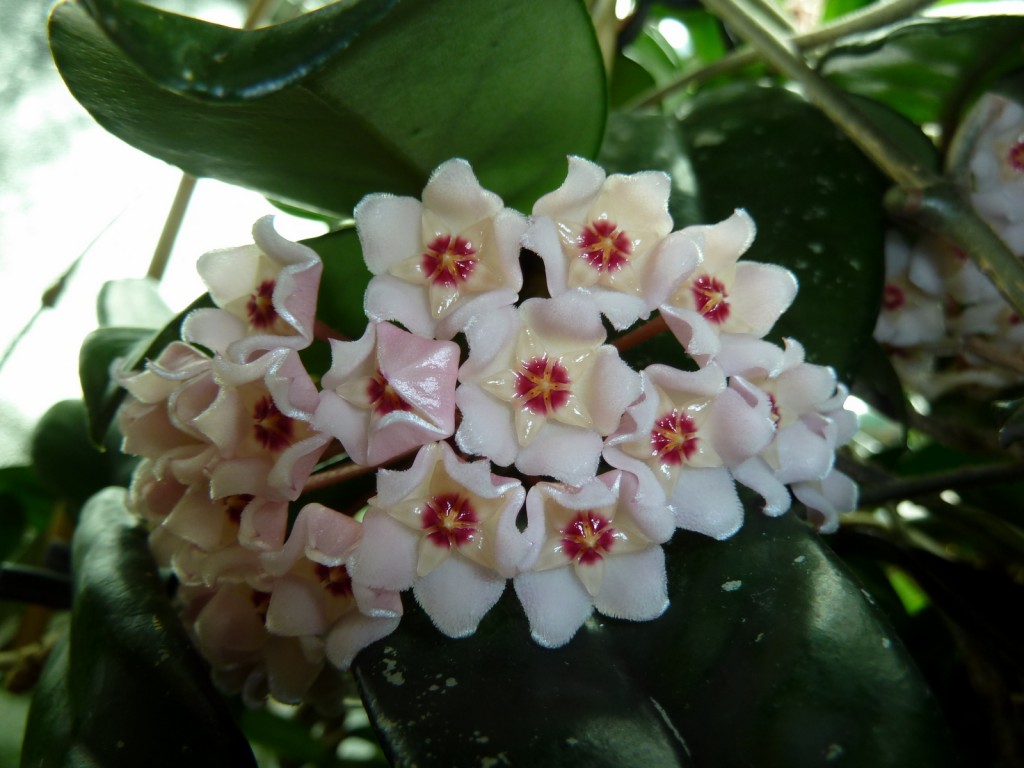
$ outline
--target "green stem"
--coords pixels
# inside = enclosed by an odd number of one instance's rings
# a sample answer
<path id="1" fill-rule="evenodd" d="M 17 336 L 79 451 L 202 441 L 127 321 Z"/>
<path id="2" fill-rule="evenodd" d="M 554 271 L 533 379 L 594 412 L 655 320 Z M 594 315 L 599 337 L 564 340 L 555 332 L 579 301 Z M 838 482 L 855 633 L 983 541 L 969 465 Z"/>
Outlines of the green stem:
<path id="1" fill-rule="evenodd" d="M 841 37 L 878 28 L 905 18 L 916 11 L 932 4 L 935 0 L 884 0 L 810 31 L 792 36 L 789 41 L 799 50 L 811 50 L 833 42 Z M 627 106 L 627 110 L 656 106 L 669 96 L 689 86 L 750 65 L 762 60 L 761 52 L 754 48 L 747 47 L 733 52 L 699 69 L 680 74 L 673 80 L 642 96 Z"/>

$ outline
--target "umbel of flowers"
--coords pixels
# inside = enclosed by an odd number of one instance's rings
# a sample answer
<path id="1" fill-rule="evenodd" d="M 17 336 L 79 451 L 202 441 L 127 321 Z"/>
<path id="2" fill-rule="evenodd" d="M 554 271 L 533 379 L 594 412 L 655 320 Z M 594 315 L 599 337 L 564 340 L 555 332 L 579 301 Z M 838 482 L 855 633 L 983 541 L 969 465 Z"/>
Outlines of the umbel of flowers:
<path id="1" fill-rule="evenodd" d="M 268 693 L 285 702 L 326 694 L 333 669 L 346 669 L 358 651 L 398 627 L 408 589 L 442 634 L 469 636 L 511 582 L 536 642 L 553 648 L 569 642 L 591 613 L 644 622 L 661 616 L 668 604 L 663 546 L 679 527 L 725 540 L 744 522 L 737 482 L 762 495 L 766 515 L 782 515 L 796 495 L 826 532 L 855 504 L 855 485 L 833 467 L 835 450 L 850 438 L 856 426 L 833 370 L 806 362 L 801 344 L 790 338 L 781 349 L 763 338 L 796 295 L 796 281 L 785 268 L 740 260 L 754 239 L 754 223 L 742 209 L 718 224 L 674 230 L 667 206 L 670 179 L 657 171 L 610 176 L 590 162 L 572 156 L 563 186 L 538 200 L 530 217 L 506 208 L 498 196 L 481 188 L 468 163 L 452 159 L 436 169 L 419 200 L 376 193 L 362 200 L 354 215 L 371 280 L 365 295 L 367 330 L 360 340 L 329 338 L 333 362 L 315 384 L 297 353 L 313 342 L 321 261 L 311 249 L 278 236 L 269 217 L 255 224 L 253 245 L 205 254 L 198 266 L 217 308 L 195 311 L 183 324 L 183 339 L 121 380 L 130 395 L 119 415 L 125 450 L 143 457 L 129 491 L 133 508 L 152 526 L 151 549 L 178 578 L 182 615 L 222 685 L 256 702 Z M 376 493 L 355 516 L 303 501 L 304 492 L 360 470 L 378 465 Z M 695 364 L 688 371 L 657 363 L 637 372 L 619 354 L 663 321 Z M 548 295 L 524 296 L 521 249 L 541 257 Z"/>
<path id="2" fill-rule="evenodd" d="M 886 237 L 886 280 L 875 337 L 889 349 L 892 362 L 906 385 L 932 399 L 954 388 L 979 387 L 990 390 L 1024 383 L 1024 362 L 1019 351 L 1024 347 L 1024 322 L 967 255 L 951 243 L 935 235 L 912 237 L 892 230 Z M 975 209 L 1018 257 L 1024 258 L 1024 106 L 994 93 L 980 98 L 961 128 L 950 153 L 963 168 L 959 176 Z"/>

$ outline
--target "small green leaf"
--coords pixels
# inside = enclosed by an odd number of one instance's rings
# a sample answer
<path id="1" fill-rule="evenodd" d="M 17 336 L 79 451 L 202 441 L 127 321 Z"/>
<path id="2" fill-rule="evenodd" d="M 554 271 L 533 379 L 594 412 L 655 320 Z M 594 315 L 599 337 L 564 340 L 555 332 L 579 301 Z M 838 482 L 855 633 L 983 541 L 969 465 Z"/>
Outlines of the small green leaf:
<path id="1" fill-rule="evenodd" d="M 346 4 L 335 4 L 287 23 L 251 33 L 176 17 L 127 0 L 65 0 L 51 13 L 50 40 L 56 63 L 72 92 L 104 127 L 129 143 L 196 176 L 208 176 L 255 189 L 284 203 L 335 216 L 347 215 L 365 194 L 376 191 L 419 196 L 432 170 L 451 156 L 469 159 L 484 186 L 497 192 L 512 206 L 528 209 L 536 198 L 561 182 L 566 154 L 594 155 L 603 131 L 607 97 L 602 61 L 587 10 L 579 0 L 521 0 L 514 4 L 467 3 L 462 0 L 405 0 L 343 48 L 332 47 L 334 18 L 345 13 Z M 364 0 L 350 9 L 365 21 L 366 9 L 389 7 Z M 262 58 L 252 83 L 245 64 Z M 225 101 L 221 96 L 244 97 L 244 101 Z M 197 87 L 207 99 L 195 99 Z"/>
<path id="2" fill-rule="evenodd" d="M 742 531 L 725 543 L 682 532 L 666 547 L 671 605 L 663 618 L 650 622 L 621 622 L 595 615 L 565 648 L 549 650 L 531 643 L 524 616 L 509 593 L 485 619 L 475 635 L 461 640 L 445 640 L 411 601 L 396 633 L 357 656 L 355 668 L 365 703 L 396 765 L 470 765 L 501 754 L 512 765 L 777 766 L 821 766 L 833 761 L 850 766 L 954 765 L 956 761 L 936 704 L 891 628 L 819 538 L 792 515 L 775 520 L 751 511 Z"/>
<path id="3" fill-rule="evenodd" d="M 842 90 L 867 96 L 882 102 L 919 124 L 931 122 L 949 125 L 963 108 L 1001 76 L 1024 65 L 1024 52 L 1020 43 L 1024 30 L 1024 15 L 993 15 L 958 18 L 914 18 L 883 29 L 844 39 L 821 60 L 819 70 Z"/>
<path id="4" fill-rule="evenodd" d="M 22 760 L 22 768 L 96 766 L 256 766 L 252 754 L 223 701 L 210 682 L 209 669 L 193 647 L 171 605 L 148 550 L 146 532 L 124 506 L 124 489 L 108 489 L 95 496 L 85 507 L 73 543 L 74 604 L 69 639 L 54 650 L 31 706 Z"/>
<path id="5" fill-rule="evenodd" d="M 744 86 L 713 91 L 695 100 L 689 113 L 681 119 L 680 128 L 696 177 L 705 218 L 710 223 L 727 218 L 736 208 L 745 208 L 757 224 L 757 237 L 743 259 L 778 264 L 791 269 L 798 278 L 800 289 L 797 299 L 772 330 L 771 338 L 794 337 L 804 345 L 810 362 L 835 367 L 841 380 L 850 380 L 862 358 L 866 341 L 871 339 L 879 307 L 884 274 L 882 196 L 885 184 L 876 169 L 822 114 L 791 92 L 780 88 Z"/>
<path id="6" fill-rule="evenodd" d="M 121 326 L 155 329 L 163 327 L 175 315 L 163 300 L 159 292 L 159 282 L 151 278 L 109 280 L 101 287 L 97 303 L 97 312 L 99 324 L 104 327 Z"/>
<path id="7" fill-rule="evenodd" d="M 37 424 L 33 433 L 30 448 L 33 465 L 45 487 L 56 496 L 66 497 L 77 508 L 100 489 L 110 485 L 127 486 L 135 460 L 120 453 L 118 449 L 120 436 L 112 430 L 106 437 L 102 451 L 95 446 L 88 433 L 86 409 L 82 400 L 65 400 L 56 404 L 46 412 Z"/>

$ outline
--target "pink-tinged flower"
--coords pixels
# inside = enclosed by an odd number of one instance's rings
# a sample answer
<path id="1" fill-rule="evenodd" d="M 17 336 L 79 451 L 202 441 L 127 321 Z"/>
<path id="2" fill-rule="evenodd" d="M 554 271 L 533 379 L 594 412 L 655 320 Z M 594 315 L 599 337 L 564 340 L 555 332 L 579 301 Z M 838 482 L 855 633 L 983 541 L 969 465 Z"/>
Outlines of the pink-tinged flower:
<path id="1" fill-rule="evenodd" d="M 205 408 L 215 398 L 217 389 L 212 376 L 212 360 L 198 350 L 180 342 L 174 342 L 166 347 L 156 359 L 148 362 L 144 370 L 136 372 L 123 372 L 116 374 L 117 381 L 129 394 L 117 414 L 118 426 L 124 438 L 121 447 L 123 452 L 152 459 L 159 459 L 168 453 L 201 443 L 209 443 L 188 424 L 188 417 L 194 407 Z"/>
<path id="2" fill-rule="evenodd" d="M 407 332 L 389 323 L 371 322 L 362 338 L 353 342 L 331 340 L 333 360 L 331 368 L 322 378 L 323 389 L 313 422 L 317 428 L 338 438 L 353 460 L 362 465 L 376 465 L 422 445 L 449 437 L 455 430 L 455 390 L 460 352 L 455 342 L 426 339 Z"/>
<path id="3" fill-rule="evenodd" d="M 359 650 L 392 632 L 398 625 L 402 612 L 400 596 L 396 591 L 372 590 L 354 583 L 348 571 L 348 561 L 362 539 L 362 526 L 350 518 L 318 504 L 308 504 L 301 509 L 287 541 L 279 551 L 265 553 L 261 559 L 266 570 L 274 579 L 266 613 L 266 627 L 271 634 L 288 637 L 306 638 L 307 644 L 320 639 L 327 657 L 338 669 L 347 669 Z M 361 593 L 357 606 L 356 592 Z"/>
<path id="4" fill-rule="evenodd" d="M 366 315 L 375 320 L 396 320 L 420 336 L 450 339 L 474 316 L 515 302 L 523 281 L 519 262 L 520 238 L 526 227 L 525 216 L 505 207 L 498 196 L 482 188 L 466 160 L 452 159 L 437 167 L 424 189 L 422 203 L 414 198 L 377 194 L 367 196 L 356 207 L 354 214 L 366 264 L 374 275 L 365 294 Z"/>
<path id="5" fill-rule="evenodd" d="M 989 278 L 985 276 L 967 254 L 948 240 L 935 236 L 925 236 L 916 240 L 911 249 L 907 274 L 911 283 L 926 293 L 939 299 L 949 296 L 961 304 L 973 304 L 999 299 L 999 293 Z"/>
<path id="6" fill-rule="evenodd" d="M 685 372 L 661 365 L 651 365 L 642 373 L 643 397 L 627 409 L 618 430 L 607 440 L 604 457 L 609 464 L 637 475 L 639 484 L 636 501 L 643 514 L 653 520 L 668 519 L 678 526 L 724 540 L 742 527 L 743 511 L 730 470 L 760 452 L 771 441 L 773 430 L 768 396 L 739 377 L 733 377 L 728 386 L 719 366 L 713 364 L 694 372 Z"/>
<path id="7" fill-rule="evenodd" d="M 981 97 L 964 124 L 970 127 L 969 133 L 957 137 L 957 143 L 970 142 L 969 170 L 972 201 L 981 215 L 999 228 L 1000 223 L 1024 221 L 1024 107 L 1000 95 L 990 93 Z M 958 154 L 959 146 L 951 150 L 951 156 Z M 1014 249 L 1019 255 L 1024 249 L 1018 247 Z"/>
<path id="8" fill-rule="evenodd" d="M 797 499 L 807 507 L 810 513 L 809 518 L 816 523 L 821 533 L 833 533 L 838 530 L 840 514 L 856 509 L 858 502 L 858 487 L 852 480 L 840 471 L 833 469 L 824 477 L 819 480 L 793 484 L 792 490 Z"/>
<path id="9" fill-rule="evenodd" d="M 210 252 L 200 257 L 197 268 L 218 309 L 203 309 L 192 311 L 183 324 L 183 338 L 206 347 L 237 362 L 247 362 L 257 353 L 278 348 L 303 349 L 311 343 L 322 264 L 318 255 L 308 247 L 281 237 L 273 228 L 273 217 L 267 216 L 257 221 L 253 228 L 255 244 Z"/>
<path id="10" fill-rule="evenodd" d="M 605 332 L 596 306 L 588 295 L 577 290 L 552 299 L 529 299 L 516 311 L 497 312 L 467 327 L 471 355 L 458 374 L 462 383 L 455 396 L 464 417 L 455 438 L 463 452 L 484 455 L 503 467 L 512 463 L 525 474 L 549 476 L 572 485 L 580 485 L 595 476 L 604 437 L 615 430 L 624 409 L 640 395 L 639 376 L 623 362 L 614 348 L 604 344 Z"/>
<path id="11" fill-rule="evenodd" d="M 463 462 L 446 443 L 435 443 L 422 448 L 408 471 L 381 470 L 378 474 L 378 494 L 372 499 L 363 523 L 364 536 L 348 567 L 355 583 L 376 590 L 404 590 L 412 587 L 417 600 L 439 630 L 452 637 L 471 635 L 484 615 L 500 598 L 508 578 L 514 575 L 529 552 L 529 544 L 515 524 L 526 494 L 520 482 L 492 475 L 489 461 Z"/>
<path id="12" fill-rule="evenodd" d="M 580 157 L 570 156 L 568 175 L 561 187 L 539 199 L 533 209 L 534 221 L 524 237 L 524 244 L 544 259 L 548 289 L 553 298 L 578 288 L 590 291 L 602 313 L 621 331 L 659 305 L 665 282 L 674 283 L 693 270 L 700 258 L 696 242 L 681 232 L 666 240 L 673 226 L 667 203 L 672 182 L 665 173 L 652 171 L 607 176 L 602 168 Z"/>
<path id="13" fill-rule="evenodd" d="M 731 217 L 717 224 L 687 228 L 686 232 L 700 239 L 703 260 L 689 277 L 676 284 L 670 295 L 661 306 L 661 313 L 670 328 L 690 354 L 703 364 L 715 357 L 733 334 L 749 335 L 758 338 L 765 336 L 796 297 L 797 283 L 792 273 L 780 266 L 739 260 L 753 242 L 755 234 L 754 222 L 744 210 L 737 210 Z"/>
<path id="14" fill-rule="evenodd" d="M 942 338 L 946 332 L 943 306 L 939 299 L 924 292 L 909 279 L 910 251 L 907 243 L 897 232 L 891 231 L 886 234 L 885 253 L 885 279 L 881 308 L 874 332 L 875 339 L 882 343 L 900 347 L 905 347 L 934 342 Z"/>
<path id="15" fill-rule="evenodd" d="M 616 470 L 597 477 L 578 489 L 551 483 L 539 483 L 531 489 L 526 502 L 528 517 L 527 537 L 536 543 L 527 570 L 514 577 L 514 587 L 527 615 L 534 640 L 544 647 L 560 647 L 570 640 L 595 609 L 606 616 L 637 621 L 651 620 L 661 615 L 668 606 L 667 585 L 663 550 L 657 542 L 667 540 L 673 530 L 661 530 L 657 520 L 645 520 L 635 504 L 636 479 L 631 475 Z"/>
<path id="16" fill-rule="evenodd" d="M 243 494 L 278 500 L 294 500 L 298 495 L 330 438 L 311 426 L 312 415 L 319 402 L 319 394 L 294 350 L 278 349 L 265 354 L 248 364 L 237 364 L 219 359 L 214 362 L 214 377 L 220 388 L 216 398 L 207 408 L 192 419 L 192 426 L 217 447 L 221 460 L 210 470 L 211 494 L 214 498 Z"/>
<path id="17" fill-rule="evenodd" d="M 856 415 L 842 407 L 848 390 L 837 382 L 835 373 L 831 368 L 805 363 L 803 346 L 787 338 L 785 351 L 779 350 L 780 365 L 774 370 L 747 369 L 744 373 L 746 380 L 768 395 L 775 429 L 773 440 L 758 454 L 732 469 L 736 480 L 761 494 L 765 501 L 764 513 L 772 516 L 781 515 L 789 509 L 791 501 L 786 485 L 820 480 L 832 471 L 836 449 L 850 440 L 857 429 Z"/>
<path id="18" fill-rule="evenodd" d="M 208 552 L 239 546 L 254 550 L 277 549 L 283 544 L 288 524 L 287 502 L 260 498 L 247 493 L 211 498 L 209 481 L 193 483 L 163 521 L 163 525 L 180 539 Z"/>

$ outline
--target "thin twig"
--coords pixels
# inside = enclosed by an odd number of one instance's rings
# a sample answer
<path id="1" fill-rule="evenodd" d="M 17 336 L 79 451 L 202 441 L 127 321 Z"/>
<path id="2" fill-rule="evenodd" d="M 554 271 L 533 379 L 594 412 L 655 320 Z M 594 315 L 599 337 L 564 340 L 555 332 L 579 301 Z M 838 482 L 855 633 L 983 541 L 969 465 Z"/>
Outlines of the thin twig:
<path id="1" fill-rule="evenodd" d="M 660 314 L 610 342 L 620 353 L 630 349 L 660 334 L 669 330 L 664 318 Z"/>
<path id="2" fill-rule="evenodd" d="M 378 467 L 374 466 L 367 466 L 350 463 L 342 466 L 329 469 L 313 475 L 308 479 L 303 488 L 303 493 L 314 491 L 377 471 Z"/>
<path id="3" fill-rule="evenodd" d="M 789 42 L 800 50 L 813 50 L 845 36 L 878 28 L 900 20 L 920 9 L 932 4 L 936 0 L 891 0 L 877 3 L 813 30 L 792 36 Z M 699 69 L 680 74 L 675 79 L 640 97 L 625 108 L 637 109 L 655 106 L 671 95 L 691 85 L 709 80 L 722 74 L 740 69 L 762 60 L 762 54 L 754 48 L 746 47 L 733 52 Z"/>
<path id="4" fill-rule="evenodd" d="M 888 480 L 862 489 L 859 503 L 863 507 L 877 506 L 888 502 L 922 497 L 948 490 L 952 490 L 1017 480 L 1024 474 L 1024 465 L 1016 462 L 989 465 L 971 466 L 948 471 Z"/>

